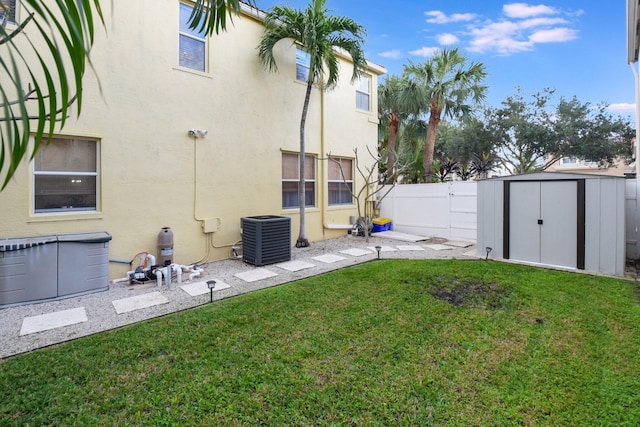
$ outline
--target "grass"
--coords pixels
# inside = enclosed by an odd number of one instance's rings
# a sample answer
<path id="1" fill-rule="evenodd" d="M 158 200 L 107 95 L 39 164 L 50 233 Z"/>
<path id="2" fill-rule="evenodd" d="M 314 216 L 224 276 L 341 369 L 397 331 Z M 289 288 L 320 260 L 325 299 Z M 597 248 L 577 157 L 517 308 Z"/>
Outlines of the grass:
<path id="1" fill-rule="evenodd" d="M 640 418 L 640 306 L 633 282 L 491 262 L 489 261 L 383 261 L 370 263 L 254 293 L 0 361 L 0 425 L 346 425 L 635 425 Z"/>

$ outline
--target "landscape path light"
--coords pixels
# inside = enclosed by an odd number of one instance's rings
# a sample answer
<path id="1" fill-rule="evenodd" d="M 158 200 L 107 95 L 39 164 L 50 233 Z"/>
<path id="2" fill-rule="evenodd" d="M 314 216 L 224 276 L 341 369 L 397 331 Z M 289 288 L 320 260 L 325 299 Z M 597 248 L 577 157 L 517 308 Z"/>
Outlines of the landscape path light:
<path id="1" fill-rule="evenodd" d="M 215 280 L 210 280 L 206 282 L 210 291 L 210 302 L 214 301 L 213 300 L 213 289 L 215 288 L 216 282 Z"/>

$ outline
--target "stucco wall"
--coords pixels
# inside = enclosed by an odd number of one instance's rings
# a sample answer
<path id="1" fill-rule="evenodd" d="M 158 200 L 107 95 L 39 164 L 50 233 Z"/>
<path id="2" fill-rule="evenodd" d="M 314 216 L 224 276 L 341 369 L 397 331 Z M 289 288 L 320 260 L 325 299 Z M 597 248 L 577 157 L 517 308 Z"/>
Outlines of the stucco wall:
<path id="1" fill-rule="evenodd" d="M 230 245 L 241 239 L 240 217 L 265 214 L 292 215 L 293 241 L 298 235 L 298 210 L 282 210 L 281 183 L 281 151 L 298 151 L 300 115 L 304 98 L 305 85 L 295 80 L 295 47 L 285 41 L 277 46 L 278 73 L 269 73 L 259 64 L 256 48 L 263 30 L 260 21 L 250 16 L 235 18 L 228 32 L 210 38 L 208 45 L 208 73 L 198 73 L 178 67 L 178 2 L 173 0 L 139 0 L 125 4 L 105 2 L 106 31 L 98 30 L 92 56 L 97 78 L 90 70 L 85 78 L 84 100 L 81 118 L 71 118 L 61 135 L 96 138 L 100 141 L 99 212 L 33 215 L 31 166 L 25 162 L 10 185 L 0 195 L 0 238 L 75 232 L 106 231 L 113 235 L 110 247 L 110 258 L 128 260 L 139 251 L 156 252 L 156 237 L 162 226 L 171 226 L 175 237 L 175 262 L 186 264 L 206 258 L 210 260 L 230 256 Z M 327 153 L 353 158 L 353 148 L 364 154 L 367 146 L 375 150 L 377 135 L 377 75 L 383 68 L 372 70 L 372 112 L 357 111 L 355 107 L 355 87 L 350 83 L 351 64 L 346 61 L 342 65 L 338 88 L 324 94 L 314 88 L 306 125 L 307 152 L 322 157 Z M 327 208 L 326 161 L 317 162 L 317 205 L 307 210 L 307 233 L 311 241 L 344 234 L 344 230 L 326 230 L 322 224 L 345 223 L 357 212 L 355 207 Z M 202 231 L 201 219 L 219 218 L 220 228 L 208 238 Z M 191 128 L 208 129 L 206 138 L 191 139 L 186 132 Z M 112 264 L 110 271 L 112 277 L 123 276 L 127 266 Z M 371 165 L 373 160 L 368 155 L 360 157 L 364 165 Z M 363 184 L 362 180 L 356 177 L 356 188 Z"/>

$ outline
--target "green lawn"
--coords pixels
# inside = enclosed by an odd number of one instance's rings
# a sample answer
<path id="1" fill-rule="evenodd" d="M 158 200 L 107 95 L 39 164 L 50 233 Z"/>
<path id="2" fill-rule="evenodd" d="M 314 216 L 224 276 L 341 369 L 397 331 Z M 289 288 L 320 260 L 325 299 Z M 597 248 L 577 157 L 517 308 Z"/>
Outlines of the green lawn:
<path id="1" fill-rule="evenodd" d="M 636 284 L 625 281 L 493 262 L 436 260 L 432 261 L 376 261 L 247 295 L 0 361 L 0 425 L 179 425 L 346 425 L 636 425 L 640 419 L 640 307 Z"/>

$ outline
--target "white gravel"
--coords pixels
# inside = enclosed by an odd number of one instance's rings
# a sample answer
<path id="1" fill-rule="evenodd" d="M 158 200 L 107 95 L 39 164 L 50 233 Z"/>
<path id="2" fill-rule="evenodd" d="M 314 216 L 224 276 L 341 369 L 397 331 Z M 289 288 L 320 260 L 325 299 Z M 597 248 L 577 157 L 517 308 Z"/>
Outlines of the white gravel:
<path id="1" fill-rule="evenodd" d="M 170 290 L 164 284 L 160 290 L 152 283 L 131 287 L 124 283 L 111 284 L 107 291 L 42 303 L 24 305 L 0 309 L 0 358 L 7 357 L 160 316 L 209 303 L 210 294 L 192 296 L 178 286 L 175 280 Z M 453 247 L 447 250 L 428 249 L 425 245 L 444 243 L 444 239 L 432 239 L 415 243 L 410 243 L 379 237 L 371 237 L 368 243 L 361 237 L 344 236 L 340 238 L 311 243 L 309 248 L 292 248 L 292 260 L 315 265 L 298 271 L 291 271 L 276 264 L 262 267 L 278 275 L 254 282 L 246 282 L 234 276 L 238 273 L 256 270 L 255 266 L 244 263 L 241 259 L 233 258 L 208 263 L 201 266 L 204 270 L 201 276 L 193 279 L 192 283 L 214 279 L 223 281 L 231 287 L 214 292 L 214 301 L 320 274 L 330 271 L 377 259 L 377 251 L 368 249 L 378 245 L 383 247 L 381 257 L 385 259 L 422 259 L 445 258 L 470 259 L 472 255 L 464 255 L 476 250 L 474 245 L 466 248 Z M 20 336 L 23 318 L 66 310 L 75 309 L 85 307 L 87 321 L 53 329 Z M 168 303 L 129 312 L 117 314 L 111 301 L 158 291 L 168 299 Z M 325 263 L 312 258 L 328 254 L 340 256 L 345 259 L 332 263 Z M 369 250 L 367 254 L 355 256 L 340 252 L 350 249 Z M 411 250 L 405 246 L 420 246 Z"/>

